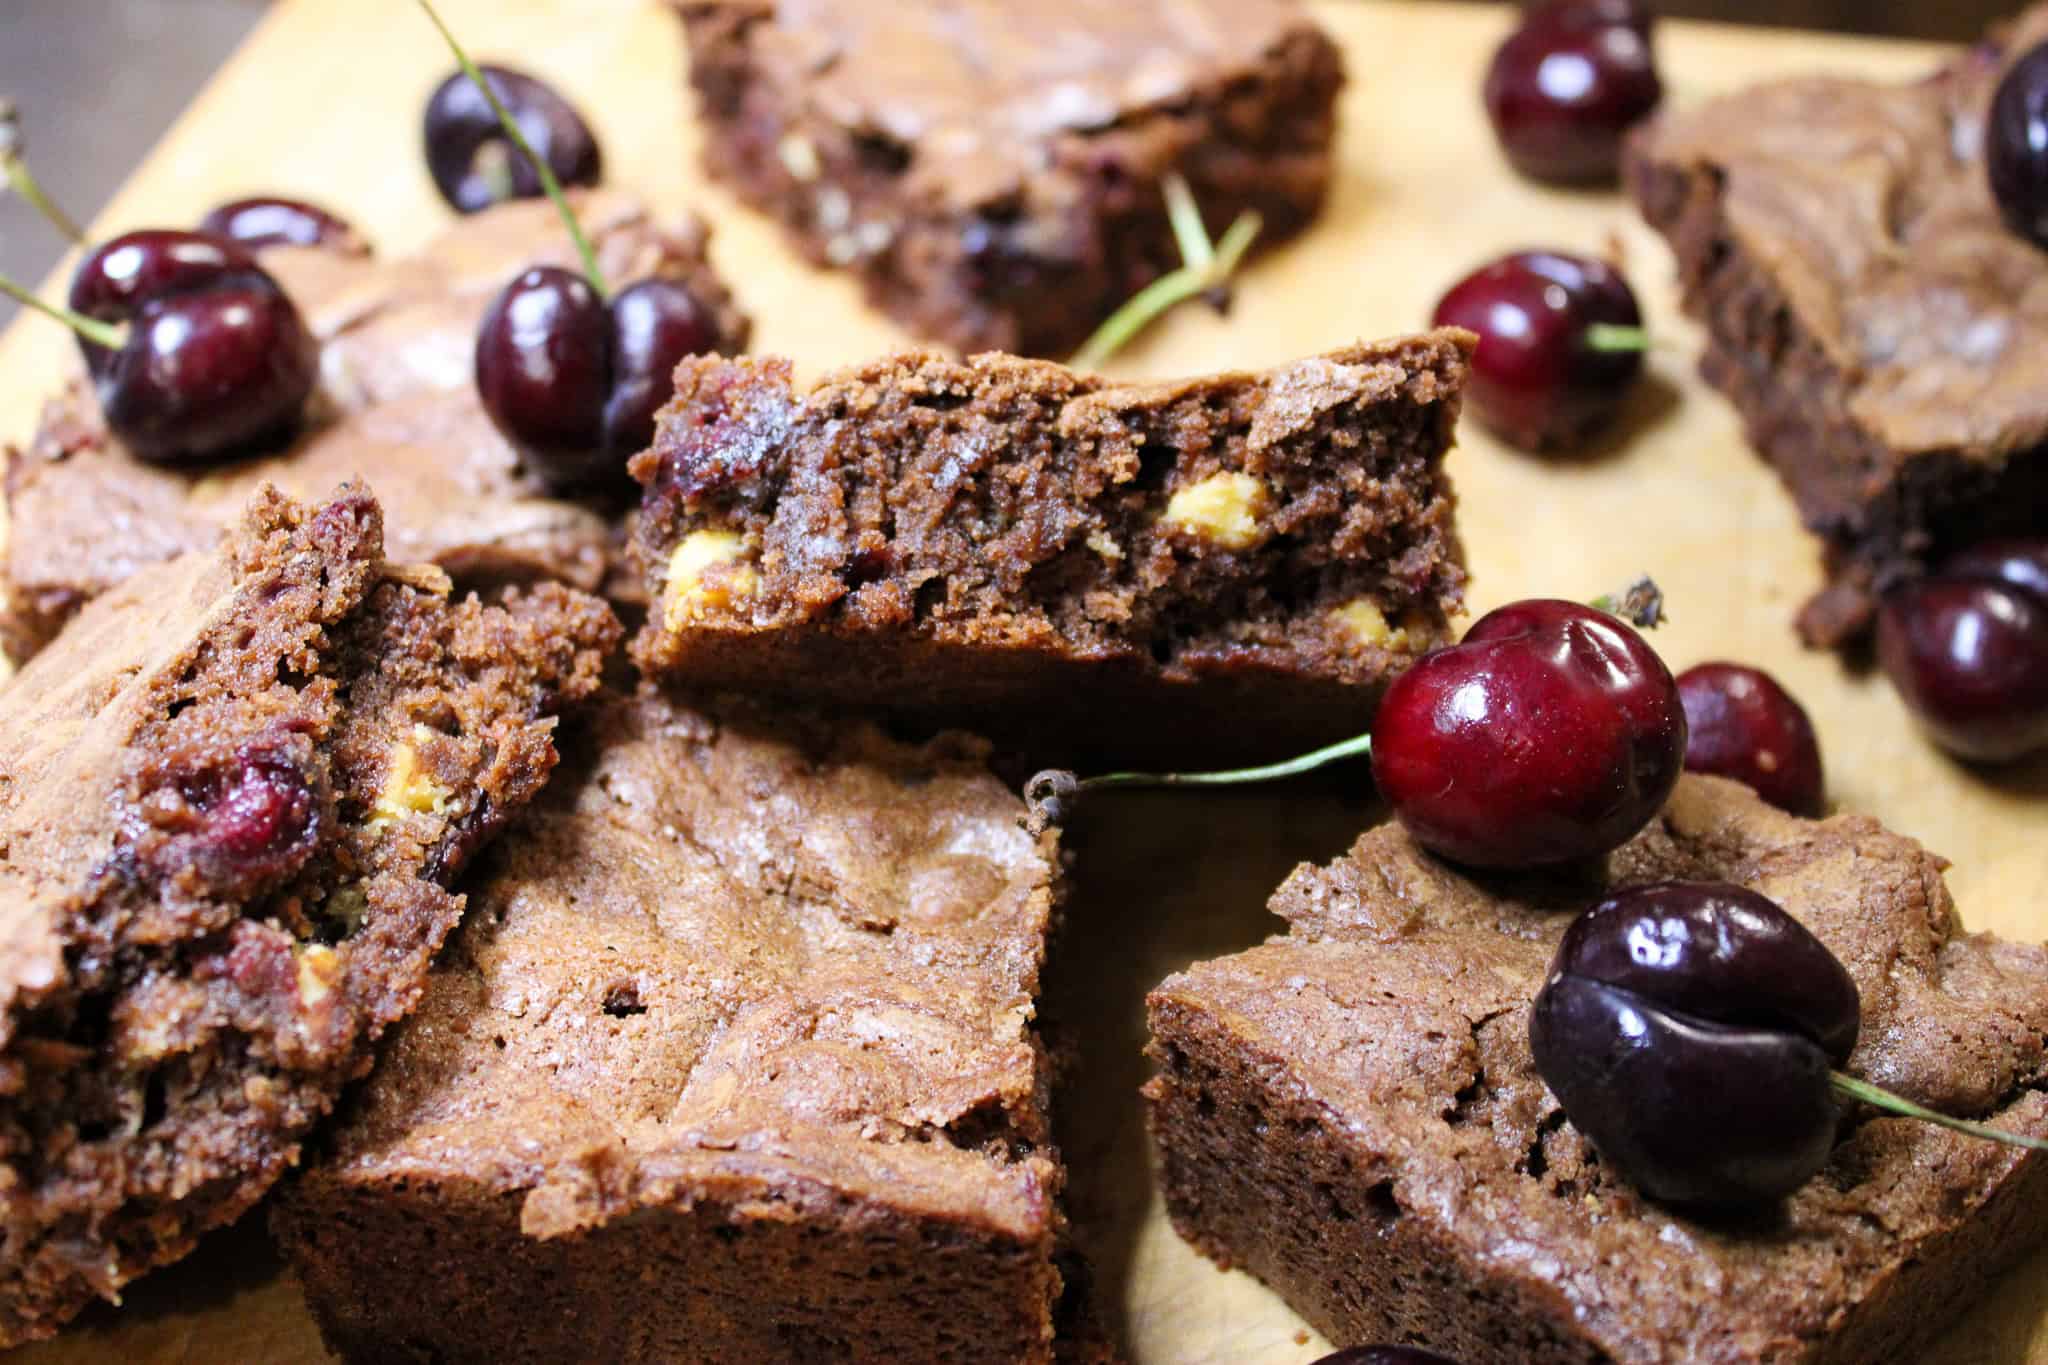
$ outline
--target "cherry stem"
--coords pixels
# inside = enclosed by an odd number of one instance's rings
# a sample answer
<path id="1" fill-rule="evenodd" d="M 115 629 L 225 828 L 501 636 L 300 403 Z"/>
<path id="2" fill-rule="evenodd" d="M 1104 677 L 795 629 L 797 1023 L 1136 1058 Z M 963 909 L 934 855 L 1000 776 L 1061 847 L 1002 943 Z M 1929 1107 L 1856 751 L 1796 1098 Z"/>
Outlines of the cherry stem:
<path id="1" fill-rule="evenodd" d="M 120 326 L 84 316 L 71 310 L 47 303 L 6 276 L 0 274 L 0 291 L 23 305 L 66 325 L 92 343 L 111 350 L 118 349 L 125 343 L 125 332 Z"/>
<path id="2" fill-rule="evenodd" d="M 1650 349 L 1651 341 L 1647 330 L 1643 326 L 1603 323 L 1589 324 L 1584 335 L 1584 344 L 1589 349 L 1602 352 L 1641 352 Z"/>
<path id="3" fill-rule="evenodd" d="M 1906 1117 L 1924 1121 L 1973 1136 L 2033 1150 L 2048 1151 L 2048 1140 L 2016 1133 L 1992 1126 L 1939 1113 L 1860 1079 L 1838 1072 L 1830 1072 L 1830 1083 L 1838 1093 L 1876 1108 Z"/>
<path id="4" fill-rule="evenodd" d="M 1588 606 L 1619 618 L 1639 629 L 1654 629 L 1668 620 L 1662 591 L 1649 575 L 1642 575 L 1617 594 L 1604 594 L 1589 601 Z"/>
<path id="5" fill-rule="evenodd" d="M 1096 369 L 1153 321 L 1184 301 L 1225 287 L 1262 227 L 1262 219 L 1254 209 L 1241 212 L 1218 241 L 1211 243 L 1187 181 L 1177 173 L 1168 173 L 1162 185 L 1170 224 L 1184 264 L 1141 289 L 1107 318 L 1068 362 L 1076 369 Z"/>
<path id="6" fill-rule="evenodd" d="M 537 154 L 479 69 L 438 14 L 430 0 L 418 0 L 419 5 L 439 31 L 464 72 L 485 98 L 508 137 L 534 168 L 545 192 L 559 212 L 580 256 L 586 278 L 601 299 L 609 301 L 610 293 L 603 278 L 595 251 L 582 230 L 561 186 L 545 159 Z"/>
<path id="7" fill-rule="evenodd" d="M 83 244 L 84 233 L 43 190 L 28 168 L 24 155 L 17 111 L 11 101 L 0 100 L 0 169 L 10 186 L 73 244 Z"/>
<path id="8" fill-rule="evenodd" d="M 1204 787 L 1261 783 L 1301 775 L 1350 758 L 1369 756 L 1373 742 L 1369 733 L 1343 740 L 1285 761 L 1256 767 L 1193 773 L 1154 773 L 1122 772 L 1102 774 L 1083 779 L 1066 770 L 1045 770 L 1028 779 L 1022 793 L 1035 822 L 1056 822 L 1064 815 L 1062 804 L 1090 791 L 1115 788 Z"/>

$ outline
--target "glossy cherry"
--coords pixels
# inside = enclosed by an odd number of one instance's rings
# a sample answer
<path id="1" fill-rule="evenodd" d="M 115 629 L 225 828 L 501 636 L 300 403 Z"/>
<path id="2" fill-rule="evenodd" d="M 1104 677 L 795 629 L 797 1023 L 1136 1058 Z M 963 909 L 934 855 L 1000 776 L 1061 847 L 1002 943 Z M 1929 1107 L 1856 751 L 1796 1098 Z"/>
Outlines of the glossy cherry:
<path id="1" fill-rule="evenodd" d="M 1438 1353 L 1414 1346 L 1398 1345 L 1371 1345 L 1344 1348 L 1320 1358 L 1312 1365 L 1458 1365 L 1453 1360 Z"/>
<path id="2" fill-rule="evenodd" d="M 435 88 L 424 114 L 425 154 L 432 177 L 443 198 L 461 214 L 475 213 L 507 198 L 539 198 L 545 190 L 532 165 L 514 145 L 484 95 L 460 69 Z M 597 141 L 580 113 L 549 85 L 529 75 L 503 66 L 485 65 L 481 68 L 493 93 L 516 122 L 522 134 L 563 185 L 595 185 L 600 179 L 603 162 Z"/>
<path id="3" fill-rule="evenodd" d="M 1585 913 L 1568 928 L 1530 1015 L 1530 1044 L 1537 1068 L 1573 1123 L 1623 1177 L 1653 1199 L 1685 1206 L 1741 1206 L 1778 1199 L 1800 1186 L 1826 1163 L 1841 1117 L 1830 1076 L 1856 1046 L 1861 1009 L 1855 984 L 1827 947 L 1773 901 L 1740 887 L 1720 883 L 1668 882 L 1621 892 Z"/>
<path id="4" fill-rule="evenodd" d="M 1485 78 L 1483 96 L 1496 136 L 1513 167 L 1532 179 L 1559 184 L 1610 184 L 1618 178 L 1624 135 L 1656 109 L 1663 93 L 1651 50 L 1649 14 L 1640 5 L 1604 0 L 1582 3 L 1565 0 L 1532 9 L 1496 52 Z"/>
<path id="5" fill-rule="evenodd" d="M 236 453 L 278 438 L 297 426 L 317 375 L 318 347 L 288 297 L 245 249 L 207 234 L 146 229 L 114 238 L 88 255 L 74 276 L 70 297 L 72 311 L 102 322 L 127 325 L 125 341 L 113 350 L 82 337 L 80 343 L 109 427 L 143 460 L 172 463 Z"/>
<path id="6" fill-rule="evenodd" d="M 1373 775 L 1380 791 L 1419 843 L 1456 862 L 1489 867 L 1538 867 L 1604 854 L 1639 832 L 1666 801 L 1681 771 L 1688 731 L 1675 680 L 1657 655 L 1635 630 L 1615 616 L 1580 603 L 1538 599 L 1499 608 L 1477 621 L 1457 645 L 1426 656 L 1395 681 L 1383 700 L 1372 736 Z"/>
<path id="7" fill-rule="evenodd" d="M 548 483 L 562 490 L 601 488 L 623 480 L 625 459 L 651 444 L 656 410 L 670 396 L 672 370 L 684 356 L 716 348 L 718 337 L 705 311 L 679 282 L 658 278 L 641 281 L 620 292 L 607 306 L 584 276 L 556 267 L 534 267 L 520 274 L 490 305 L 479 328 L 475 359 L 477 388 L 487 413 L 506 437 L 526 452 Z"/>
<path id="8" fill-rule="evenodd" d="M 252 250 L 275 246 L 317 247 L 352 256 L 369 256 L 370 246 L 346 220 L 315 204 L 287 198 L 263 196 L 239 199 L 217 206 L 202 219 L 197 230 L 238 243 Z"/>
<path id="9" fill-rule="evenodd" d="M 1978 547 L 1945 563 L 1937 573 L 1894 589 L 1883 598 L 1878 615 L 1878 657 L 1893 685 L 1937 743 L 1963 758 L 1991 762 L 2011 761 L 2048 746 L 2048 586 L 2048 541 L 2007 541 Z"/>
<path id="10" fill-rule="evenodd" d="M 2016 233 L 2048 249 L 2048 41 L 2023 54 L 2007 71 L 1994 93 L 1984 134 L 1986 170 L 1993 196 L 2007 225 Z"/>
<path id="11" fill-rule="evenodd" d="M 1823 768 L 1817 739 L 1808 713 L 1775 679 L 1761 670 L 1730 662 L 1708 662 L 1683 671 L 1676 681 L 1689 725 L 1685 768 L 1744 781 L 1772 805 L 1803 816 L 1819 816 L 1824 806 Z"/>
<path id="12" fill-rule="evenodd" d="M 1529 450 L 1572 449 L 1613 419 L 1643 368 L 1642 316 L 1634 294 L 1618 270 L 1598 260 L 1550 251 L 1523 251 L 1489 263 L 1453 285 L 1434 309 L 1435 325 L 1462 327 L 1479 334 L 1468 391 L 1472 411 L 1486 426 L 1517 447 Z"/>

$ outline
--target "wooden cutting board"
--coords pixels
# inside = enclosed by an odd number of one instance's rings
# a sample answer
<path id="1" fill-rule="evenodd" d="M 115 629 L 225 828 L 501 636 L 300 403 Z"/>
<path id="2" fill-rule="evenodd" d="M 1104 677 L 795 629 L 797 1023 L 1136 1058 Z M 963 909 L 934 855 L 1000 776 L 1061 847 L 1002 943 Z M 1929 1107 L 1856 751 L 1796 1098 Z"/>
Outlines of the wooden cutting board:
<path id="1" fill-rule="evenodd" d="M 1675 622 L 1655 641 L 1675 668 L 1717 656 L 1764 664 L 1805 700 L 1819 728 L 1838 806 L 1871 812 L 1952 858 L 1951 884 L 1971 926 L 2037 941 L 2048 935 L 2048 761 L 1992 773 L 1961 770 L 1918 739 L 1887 686 L 1796 646 L 1788 617 L 1816 581 L 1814 553 L 1776 484 L 1745 447 L 1729 409 L 1694 378 L 1697 332 L 1676 314 L 1668 253 L 1616 194 L 1545 192 L 1512 178 L 1493 147 L 1477 101 L 1482 68 L 1510 18 L 1502 9 L 1409 3 L 1321 3 L 1318 12 L 1346 49 L 1350 65 L 1333 199 L 1315 231 L 1250 270 L 1229 319 L 1188 308 L 1130 350 L 1115 368 L 1135 376 L 1268 364 L 1422 323 L 1442 288 L 1484 257 L 1525 245 L 1622 254 L 1659 340 L 1625 433 L 1573 462 L 1536 463 L 1469 429 L 1453 459 L 1479 608 L 1531 593 L 1582 597 L 1650 569 L 1667 589 Z M 1248 1277 L 1214 1270 L 1173 1236 L 1149 1180 L 1138 1099 L 1143 991 L 1183 962 L 1248 946 L 1278 927 L 1262 903 L 1294 861 L 1332 856 L 1377 812 L 1328 788 L 1198 799 L 1153 795 L 1100 804 L 1075 831 L 1076 890 L 1047 1013 L 1078 1059 L 1064 1093 L 1074 1221 L 1096 1265 L 1105 1315 L 1141 1362 L 1296 1365 L 1324 1349 L 1279 1301 Z M 298 0 L 279 4 L 112 203 L 99 230 L 190 222 L 217 200 L 255 190 L 299 193 L 343 209 L 390 255 L 408 250 L 448 220 L 422 166 L 417 118 L 427 92 L 452 64 L 424 18 L 408 0 Z M 769 226 L 699 178 L 675 25 L 651 0 L 445 0 L 443 11 L 478 55 L 512 60 L 552 79 L 595 119 L 612 183 L 715 220 L 714 256 L 758 321 L 758 349 L 792 354 L 807 371 L 859 359 L 905 338 L 861 306 L 846 280 L 799 266 Z M 21 1362 L 315 1361 L 324 1358 L 295 1286 L 274 1266 L 254 1218 L 57 1341 L 16 1353 Z M 1670 97 L 1681 104 L 1768 76 L 1817 68 L 1911 77 L 1933 58 L 1926 47 L 1671 24 L 1658 37 Z M 1991 1290 L 1931 1358 L 1940 1365 L 2048 1360 L 2048 1256 L 2039 1256 Z M 25 317 L 0 339 L 0 437 L 25 436 L 39 402 L 76 363 L 69 339 L 51 324 Z M 150 60 L 147 51 L 105 53 L 108 73 Z"/>

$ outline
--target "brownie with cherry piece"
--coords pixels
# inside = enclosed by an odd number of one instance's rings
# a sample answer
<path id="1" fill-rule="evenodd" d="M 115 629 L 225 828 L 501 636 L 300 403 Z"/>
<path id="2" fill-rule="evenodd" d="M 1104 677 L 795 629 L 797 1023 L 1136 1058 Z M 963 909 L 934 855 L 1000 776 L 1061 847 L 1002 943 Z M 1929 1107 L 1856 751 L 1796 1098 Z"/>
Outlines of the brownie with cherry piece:
<path id="1" fill-rule="evenodd" d="M 1952 554 L 1990 536 L 2048 533 L 2048 247 L 2017 230 L 1986 169 L 1999 141 L 2027 134 L 1990 116 L 1995 96 L 2010 76 L 2048 88 L 2048 58 L 2022 59 L 2048 39 L 2048 5 L 2034 6 L 1925 80 L 1904 85 L 1824 77 L 1780 81 L 1659 117 L 1631 139 L 1627 176 L 1646 220 L 1671 241 L 1687 307 L 1708 329 L 1702 373 L 1732 400 L 1755 447 L 1774 468 L 1823 546 L 1828 585 L 1802 609 L 1798 627 L 1808 643 L 1835 647 L 1865 635 L 1883 592 Z"/>
<path id="2" fill-rule="evenodd" d="M 275 1207 L 273 1225 L 329 1346 L 349 1360 L 432 1359 L 450 1365 L 570 1361 L 1049 1361 L 1093 1357 L 1059 1310 L 1081 1287 L 1063 1251 L 1062 1168 L 1048 1128 L 1050 1065 L 1033 1020 L 1061 883 L 1056 834 L 1026 832 L 1023 803 L 987 770 L 987 745 L 956 734 L 911 746 L 861 723 L 731 701 L 699 707 L 646 691 L 610 699 L 564 730 L 564 771 L 468 883 L 471 903 L 411 1017 Z"/>
<path id="3" fill-rule="evenodd" d="M 919 335 L 964 350 L 1064 357 L 1133 292 L 1182 263 L 1161 190 L 1169 174 L 1184 177 L 1213 232 L 1248 209 L 1263 218 L 1262 242 L 1294 234 L 1316 216 L 1330 180 L 1335 99 L 1344 79 L 1339 51 L 1298 0 L 1137 0 L 1105 4 L 830 0 L 672 0 L 686 34 L 709 171 L 782 223 L 807 258 L 855 272 L 871 301 Z"/>
<path id="4" fill-rule="evenodd" d="M 1450 329 L 1343 349 L 1257 373 L 1225 373 L 1177 382 L 1117 384 L 1048 362 L 991 354 L 959 362 L 931 352 L 897 353 L 797 388 L 786 360 L 691 359 L 677 369 L 677 395 L 633 470 L 645 489 L 636 536 L 651 612 L 634 650 L 645 673 L 674 683 L 888 708 L 909 724 L 956 725 L 1011 744 L 1040 761 L 1264 761 L 1362 732 L 1387 681 L 1446 637 L 1465 580 L 1444 456 L 1452 442 L 1472 335 Z"/>
<path id="5" fill-rule="evenodd" d="M 1861 1004 L 1840 1040 L 1842 1072 L 1938 1111 L 2038 1139 L 2048 1136 L 2048 948 L 1963 932 L 1937 857 L 1865 816 L 1800 819 L 1724 778 L 1686 775 L 1658 819 L 1600 864 L 1547 873 L 1462 871 L 1425 851 L 1395 823 L 1369 831 L 1332 864 L 1297 868 L 1270 902 L 1290 928 L 1261 946 L 1176 973 L 1149 996 L 1150 1052 L 1160 1071 L 1145 1090 L 1169 1211 L 1178 1230 L 1213 1260 L 1251 1270 L 1336 1343 L 1415 1342 L 1472 1365 L 1685 1361 L 1709 1364 L 1911 1360 L 1994 1276 L 2038 1244 L 2048 1223 L 2048 1155 L 1863 1107 L 1827 1112 L 1810 1164 L 1774 1203 L 1708 1213 L 1651 1199 L 1568 1118 L 1532 1051 L 1532 1015 L 1575 914 L 1618 893 L 1674 882 L 1726 884 L 1732 902 L 1757 894 L 1791 915 L 1845 970 L 1836 995 Z M 1730 1146 L 1753 1156 L 1770 1148 L 1771 1134 L 1739 1120 L 1757 1096 L 1645 1116 L 1652 1093 L 1611 1094 L 1599 1099 L 1608 1141 L 1661 1124 L 1689 1152 L 1696 1132 L 1726 1126 Z"/>
<path id="6" fill-rule="evenodd" d="M 312 506 L 264 489 L 219 549 L 172 558 L 97 597 L 60 639 L 8 682 L 0 738 L 0 1156 L 0 1344 L 49 1335 L 90 1302 L 187 1253 L 203 1232 L 239 1217 L 296 1161 L 302 1139 L 371 1059 L 371 1043 L 417 1002 L 431 961 L 464 906 L 451 884 L 470 858 L 537 793 L 555 764 L 554 713 L 592 693 L 621 629 L 604 603 L 553 583 L 506 595 L 499 606 L 452 600 L 441 570 L 384 558 L 379 507 L 368 490 L 353 485 Z"/>

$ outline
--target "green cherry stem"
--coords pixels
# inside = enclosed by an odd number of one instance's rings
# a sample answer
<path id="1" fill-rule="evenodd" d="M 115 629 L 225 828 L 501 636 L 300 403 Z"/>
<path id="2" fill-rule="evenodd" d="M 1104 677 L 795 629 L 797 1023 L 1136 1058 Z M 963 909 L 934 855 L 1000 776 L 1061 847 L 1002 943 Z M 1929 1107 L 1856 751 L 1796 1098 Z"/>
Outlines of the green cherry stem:
<path id="1" fill-rule="evenodd" d="M 1972 1136 L 2033 1150 L 2048 1151 L 2048 1140 L 2016 1133 L 1992 1126 L 1939 1113 L 1860 1079 L 1838 1072 L 1830 1072 L 1830 1084 L 1840 1094 L 1884 1111 L 1927 1122 Z"/>
<path id="2" fill-rule="evenodd" d="M 534 168 L 545 192 L 558 210 L 577 249 L 587 279 L 600 298 L 608 302 L 611 296 L 603 277 L 595 251 L 581 228 L 561 186 L 545 159 L 538 155 L 494 92 L 480 69 L 467 54 L 429 0 L 418 0 L 418 4 L 439 31 L 466 75 L 483 95 L 509 138 Z"/>
<path id="3" fill-rule="evenodd" d="M 1260 215 L 1254 210 L 1242 211 L 1218 241 L 1211 243 L 1188 185 L 1178 173 L 1170 173 L 1162 183 L 1169 221 L 1184 264 L 1141 289 L 1107 318 L 1068 362 L 1076 369 L 1096 369 L 1146 327 L 1180 303 L 1226 285 L 1262 227 Z"/>
<path id="4" fill-rule="evenodd" d="M 1643 326 L 1606 323 L 1593 323 L 1588 325 L 1584 337 L 1584 344 L 1590 349 L 1603 352 L 1639 352 L 1649 350 L 1652 340 Z"/>
<path id="5" fill-rule="evenodd" d="M 93 343 L 110 350 L 118 349 L 125 344 L 126 336 L 122 327 L 85 316 L 76 312 L 47 303 L 6 276 L 0 274 L 0 291 L 21 304 L 64 324 Z"/>
<path id="6" fill-rule="evenodd" d="M 73 244 L 81 244 L 85 241 L 83 231 L 43 190 L 26 163 L 17 111 L 11 101 L 0 100 L 0 171 L 12 188 Z"/>

